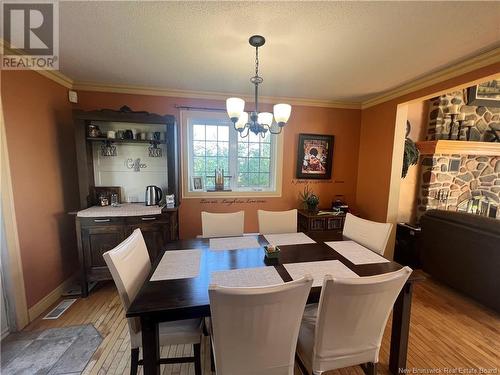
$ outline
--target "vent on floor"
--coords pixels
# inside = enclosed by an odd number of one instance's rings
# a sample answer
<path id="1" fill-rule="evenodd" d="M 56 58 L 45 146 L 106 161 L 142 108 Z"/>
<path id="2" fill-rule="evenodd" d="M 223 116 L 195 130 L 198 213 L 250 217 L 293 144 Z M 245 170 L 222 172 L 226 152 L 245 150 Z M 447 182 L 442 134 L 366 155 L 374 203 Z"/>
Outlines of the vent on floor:
<path id="1" fill-rule="evenodd" d="M 57 319 L 77 300 L 75 299 L 66 299 L 62 301 L 52 310 L 42 319 L 46 320 L 50 320 Z"/>

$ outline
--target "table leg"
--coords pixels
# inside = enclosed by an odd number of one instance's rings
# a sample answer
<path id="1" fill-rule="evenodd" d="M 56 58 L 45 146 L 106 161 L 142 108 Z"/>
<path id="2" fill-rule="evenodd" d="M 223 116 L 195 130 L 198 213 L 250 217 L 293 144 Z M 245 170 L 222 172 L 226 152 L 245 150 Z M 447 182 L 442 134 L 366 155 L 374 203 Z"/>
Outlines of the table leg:
<path id="1" fill-rule="evenodd" d="M 143 348 L 143 371 L 144 375 L 160 375 L 160 365 L 159 361 L 160 357 L 159 338 L 159 333 L 158 322 L 146 317 L 141 317 L 142 344 Z"/>
<path id="2" fill-rule="evenodd" d="M 410 321 L 411 303 L 413 287 L 413 283 L 407 282 L 400 293 L 394 305 L 393 312 L 392 327 L 390 349 L 389 368 L 392 374 L 401 374 L 406 367 L 408 343 L 409 335 Z"/>

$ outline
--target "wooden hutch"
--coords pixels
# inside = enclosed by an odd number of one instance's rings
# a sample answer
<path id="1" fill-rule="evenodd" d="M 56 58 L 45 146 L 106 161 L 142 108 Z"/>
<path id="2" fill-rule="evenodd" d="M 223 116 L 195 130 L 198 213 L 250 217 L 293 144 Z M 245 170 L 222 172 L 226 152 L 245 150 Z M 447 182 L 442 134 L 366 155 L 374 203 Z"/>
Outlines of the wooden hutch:
<path id="1" fill-rule="evenodd" d="M 94 174 L 95 148 L 110 142 L 117 145 L 126 144 L 142 144 L 145 148 L 153 140 L 141 139 L 112 139 L 106 138 L 106 135 L 89 137 L 89 128 L 91 124 L 127 123 L 149 127 L 162 128 L 164 136 L 156 143 L 161 143 L 164 148 L 165 169 L 167 187 L 163 194 L 175 194 L 175 208 L 161 208 L 157 206 L 154 214 L 144 214 L 144 203 L 139 199 L 137 203 L 140 214 L 125 214 L 104 216 L 100 215 L 81 217 L 79 212 L 76 218 L 76 226 L 83 298 L 88 295 L 88 283 L 94 281 L 110 280 L 112 278 L 103 258 L 102 254 L 116 246 L 132 233 L 133 229 L 140 228 L 146 242 L 151 260 L 154 261 L 161 252 L 166 242 L 178 239 L 179 170 L 178 139 L 178 130 L 174 116 L 131 111 L 128 107 L 123 107 L 118 111 L 104 109 L 88 112 L 77 110 L 73 112 L 75 135 L 81 210 L 98 205 L 95 194 L 96 186 L 96 180 Z M 137 178 L 141 179 L 141 175 L 137 172 Z M 113 208 L 105 212 L 113 212 Z"/>

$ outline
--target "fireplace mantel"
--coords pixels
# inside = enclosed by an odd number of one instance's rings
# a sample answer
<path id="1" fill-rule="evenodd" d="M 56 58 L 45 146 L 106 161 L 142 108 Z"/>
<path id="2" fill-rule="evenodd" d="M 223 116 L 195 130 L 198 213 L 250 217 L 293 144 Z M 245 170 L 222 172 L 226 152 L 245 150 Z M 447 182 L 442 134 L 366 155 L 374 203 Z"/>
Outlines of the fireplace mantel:
<path id="1" fill-rule="evenodd" d="M 500 156 L 500 143 L 488 142 L 459 141 L 455 140 L 438 140 L 436 141 L 424 141 L 416 142 L 417 147 L 422 155 L 445 154 L 475 155 L 496 156 Z"/>

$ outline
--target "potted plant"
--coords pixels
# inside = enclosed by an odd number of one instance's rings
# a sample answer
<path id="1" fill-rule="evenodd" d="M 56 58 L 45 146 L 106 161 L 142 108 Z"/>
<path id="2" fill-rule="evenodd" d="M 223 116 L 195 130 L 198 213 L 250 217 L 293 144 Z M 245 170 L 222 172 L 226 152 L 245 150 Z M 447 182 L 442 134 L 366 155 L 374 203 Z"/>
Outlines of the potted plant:
<path id="1" fill-rule="evenodd" d="M 310 186 L 306 185 L 303 191 L 304 192 L 299 193 L 299 197 L 304 207 L 313 212 L 316 211 L 319 204 L 319 199 L 312 191 L 309 187 Z"/>
<path id="2" fill-rule="evenodd" d="M 405 140 L 403 159 L 402 174 L 402 178 L 406 177 L 408 170 L 411 165 L 416 165 L 418 161 L 419 157 L 419 151 L 414 141 L 413 141 L 408 137 L 411 127 L 409 121 L 407 121 L 407 126 Z"/>

